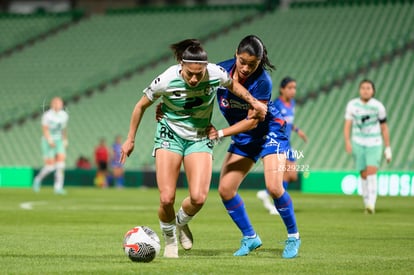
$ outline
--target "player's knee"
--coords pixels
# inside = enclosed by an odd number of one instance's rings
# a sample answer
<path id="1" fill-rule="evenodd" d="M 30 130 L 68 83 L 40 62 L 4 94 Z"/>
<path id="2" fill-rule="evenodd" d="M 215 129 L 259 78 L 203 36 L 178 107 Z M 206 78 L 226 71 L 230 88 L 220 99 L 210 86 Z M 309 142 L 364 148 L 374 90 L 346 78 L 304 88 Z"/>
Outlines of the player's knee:
<path id="1" fill-rule="evenodd" d="M 175 197 L 167 194 L 165 195 L 161 194 L 160 197 L 160 203 L 161 207 L 169 207 L 174 205 L 175 201 Z"/>
<path id="2" fill-rule="evenodd" d="M 200 207 L 204 204 L 207 198 L 207 194 L 199 194 L 195 196 L 192 196 L 190 197 L 191 203 L 193 206 Z"/>
<path id="3" fill-rule="evenodd" d="M 267 187 L 268 192 L 271 197 L 274 198 L 278 198 L 282 196 L 285 191 L 283 187 L 283 185 L 274 185 L 276 186 Z"/>
<path id="4" fill-rule="evenodd" d="M 222 184 L 220 184 L 218 188 L 219 196 L 220 194 L 221 199 L 225 201 L 229 200 L 235 196 L 236 192 L 233 188 L 229 188 L 229 187 Z"/>

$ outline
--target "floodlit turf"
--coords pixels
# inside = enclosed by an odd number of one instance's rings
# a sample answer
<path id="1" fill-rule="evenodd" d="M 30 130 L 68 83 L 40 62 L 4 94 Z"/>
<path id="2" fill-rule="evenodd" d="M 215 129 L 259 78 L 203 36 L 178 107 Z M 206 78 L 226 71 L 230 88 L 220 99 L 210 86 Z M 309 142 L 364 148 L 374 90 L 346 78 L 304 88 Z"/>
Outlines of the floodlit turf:
<path id="1" fill-rule="evenodd" d="M 55 196 L 50 188 L 45 188 L 37 195 L 29 189 L 0 189 L 0 274 L 223 274 L 412 274 L 414 267 L 414 197 L 379 197 L 376 215 L 363 215 L 361 198 L 356 196 L 312 195 L 291 192 L 295 205 L 302 243 L 298 259 L 286 260 L 281 258 L 286 232 L 279 216 L 270 216 L 255 197 L 256 191 L 241 191 L 252 221 L 263 242 L 262 248 L 244 257 L 233 257 L 233 253 L 239 246 L 241 236 L 222 206 L 216 190 L 212 190 L 205 206 L 190 224 L 195 240 L 193 250 L 186 252 L 180 248 L 180 259 L 164 259 L 161 255 L 149 263 L 138 263 L 130 261 L 121 248 L 124 233 L 133 226 L 146 225 L 152 228 L 161 236 L 157 217 L 158 191 L 154 189 L 101 190 L 86 188 L 68 188 L 67 196 Z M 184 198 L 187 190 L 180 190 L 177 194 L 177 202 Z"/>

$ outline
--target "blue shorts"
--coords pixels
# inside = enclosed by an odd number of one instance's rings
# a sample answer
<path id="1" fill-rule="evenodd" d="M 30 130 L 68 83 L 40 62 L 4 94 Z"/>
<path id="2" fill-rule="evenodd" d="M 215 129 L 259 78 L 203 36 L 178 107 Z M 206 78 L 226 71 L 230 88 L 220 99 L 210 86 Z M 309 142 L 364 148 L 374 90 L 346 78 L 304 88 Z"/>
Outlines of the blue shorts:
<path id="1" fill-rule="evenodd" d="M 274 127 L 274 129 L 266 135 L 261 140 L 242 145 L 232 142 L 228 150 L 228 152 L 232 153 L 252 159 L 255 163 L 259 159 L 271 154 L 286 154 L 290 148 L 289 141 L 284 131 L 285 127 L 281 126 L 282 127 Z"/>

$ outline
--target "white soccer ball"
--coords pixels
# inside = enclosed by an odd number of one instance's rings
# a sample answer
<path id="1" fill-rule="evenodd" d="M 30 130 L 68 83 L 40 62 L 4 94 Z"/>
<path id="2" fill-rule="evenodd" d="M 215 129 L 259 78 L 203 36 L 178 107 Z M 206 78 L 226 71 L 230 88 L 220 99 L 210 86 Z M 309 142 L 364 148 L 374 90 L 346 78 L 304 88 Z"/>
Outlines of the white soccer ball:
<path id="1" fill-rule="evenodd" d="M 155 231 L 150 228 L 146 226 L 136 226 L 125 233 L 123 244 L 123 248 L 125 253 L 132 261 L 139 262 L 150 262 L 159 254 L 161 245 L 160 244 L 160 240 Z"/>

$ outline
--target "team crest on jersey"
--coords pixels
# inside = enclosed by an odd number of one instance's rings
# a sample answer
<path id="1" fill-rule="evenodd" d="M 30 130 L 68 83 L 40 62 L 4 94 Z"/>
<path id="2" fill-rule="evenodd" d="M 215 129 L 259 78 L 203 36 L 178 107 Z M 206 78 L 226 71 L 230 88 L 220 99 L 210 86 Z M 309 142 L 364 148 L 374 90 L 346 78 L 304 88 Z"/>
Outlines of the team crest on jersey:
<path id="1" fill-rule="evenodd" d="M 209 85 L 204 89 L 204 94 L 207 95 L 211 95 L 213 92 L 214 94 L 215 88 Z"/>
<path id="2" fill-rule="evenodd" d="M 229 102 L 226 98 L 222 97 L 220 99 L 220 106 L 224 108 L 229 108 L 230 106 Z"/>

